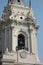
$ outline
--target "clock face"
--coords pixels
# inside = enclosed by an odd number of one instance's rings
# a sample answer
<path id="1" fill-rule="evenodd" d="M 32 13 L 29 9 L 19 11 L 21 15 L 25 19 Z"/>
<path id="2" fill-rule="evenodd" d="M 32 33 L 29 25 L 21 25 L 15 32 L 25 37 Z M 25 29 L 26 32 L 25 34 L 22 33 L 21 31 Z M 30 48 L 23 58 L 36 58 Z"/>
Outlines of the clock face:
<path id="1" fill-rule="evenodd" d="M 20 57 L 25 59 L 27 57 L 27 53 L 24 51 L 23 50 L 20 54 Z"/>

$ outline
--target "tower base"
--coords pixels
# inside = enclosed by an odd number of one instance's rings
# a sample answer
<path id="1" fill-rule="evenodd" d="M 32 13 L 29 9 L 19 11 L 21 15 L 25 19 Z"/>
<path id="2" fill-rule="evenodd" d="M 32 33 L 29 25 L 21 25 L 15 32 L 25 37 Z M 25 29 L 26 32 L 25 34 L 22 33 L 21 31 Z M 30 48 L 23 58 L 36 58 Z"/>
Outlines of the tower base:
<path id="1" fill-rule="evenodd" d="M 25 60 L 26 59 L 21 59 L 17 57 L 17 52 L 12 53 L 8 53 L 8 52 L 4 54 L 3 53 L 2 64 L 3 65 L 41 65 L 41 63 L 37 61 L 35 55 L 33 54 L 28 54 L 31 59 Z M 20 54 L 21 53 L 18 53 L 18 57 Z M 31 58 L 33 57 L 33 59 Z M 31 55 L 31 56 L 30 57 L 30 55 Z M 33 55 L 34 55 L 35 56 L 33 56 Z M 17 60 L 17 58 L 18 58 L 18 59 Z M 21 61 L 22 61 L 22 62 L 21 63 Z M 43 64 L 42 63 L 42 65 L 43 65 Z"/>

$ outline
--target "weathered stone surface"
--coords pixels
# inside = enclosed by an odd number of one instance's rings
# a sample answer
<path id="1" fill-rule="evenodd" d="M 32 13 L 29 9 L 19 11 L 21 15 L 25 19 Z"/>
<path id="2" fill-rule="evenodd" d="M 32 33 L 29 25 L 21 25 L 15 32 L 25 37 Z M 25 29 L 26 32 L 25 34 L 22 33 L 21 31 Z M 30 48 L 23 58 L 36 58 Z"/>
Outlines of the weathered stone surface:
<path id="1" fill-rule="evenodd" d="M 12 1 L 14 0 L 8 0 L 8 4 L 7 5 L 4 9 L 2 16 L 2 19 L 0 21 L 1 21 L 0 24 L 0 51 L 2 51 L 3 56 L 1 60 L 2 64 L 3 65 L 41 65 L 40 60 L 38 56 L 37 41 L 36 39 L 37 31 L 39 27 L 40 26 L 36 23 L 34 14 L 32 8 L 31 9 L 25 6 L 24 7 L 23 0 L 19 0 L 21 1 L 19 2 L 16 0 Z M 20 40 L 23 40 L 21 41 L 23 42 L 19 41 L 19 34 L 20 36 Z M 19 45 L 19 42 L 22 43 L 24 44 Z"/>

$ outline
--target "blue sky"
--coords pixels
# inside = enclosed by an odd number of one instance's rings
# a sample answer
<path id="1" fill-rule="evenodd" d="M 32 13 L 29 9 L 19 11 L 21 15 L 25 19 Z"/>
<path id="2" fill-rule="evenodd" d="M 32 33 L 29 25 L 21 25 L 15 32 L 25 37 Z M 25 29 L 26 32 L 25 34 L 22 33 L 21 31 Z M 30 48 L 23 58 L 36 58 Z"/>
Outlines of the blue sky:
<path id="1" fill-rule="evenodd" d="M 40 27 L 38 31 L 37 32 L 37 46 L 38 44 L 37 48 L 38 46 L 38 51 L 39 57 L 41 62 L 43 62 L 43 0 L 32 0 L 32 6 L 34 14 L 36 18 L 36 22 L 38 23 Z M 5 5 L 6 7 L 7 1 L 8 0 L 0 0 L 0 19 L 4 8 Z M 26 4 L 27 6 L 29 2 L 29 0 L 25 0 Z"/>

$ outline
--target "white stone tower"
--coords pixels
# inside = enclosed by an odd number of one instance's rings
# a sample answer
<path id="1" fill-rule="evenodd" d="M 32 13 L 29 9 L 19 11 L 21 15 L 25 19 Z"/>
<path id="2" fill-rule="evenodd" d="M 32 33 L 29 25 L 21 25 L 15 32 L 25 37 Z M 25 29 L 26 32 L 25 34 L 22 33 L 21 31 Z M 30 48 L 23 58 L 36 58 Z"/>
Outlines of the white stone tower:
<path id="1" fill-rule="evenodd" d="M 33 11 L 31 5 L 31 0 L 29 2 L 29 7 L 26 7 L 24 4 L 24 0 L 8 0 L 8 3 L 6 7 L 5 7 L 2 15 L 2 19 L 0 21 L 0 38 L 1 36 L 0 45 L 0 53 L 1 51 L 3 56 L 2 59 L 2 65 L 32 65 L 37 64 L 35 65 L 40 64 L 39 57 L 38 58 L 37 44 L 36 35 L 37 37 L 37 30 L 39 26 L 36 22 Z"/>

